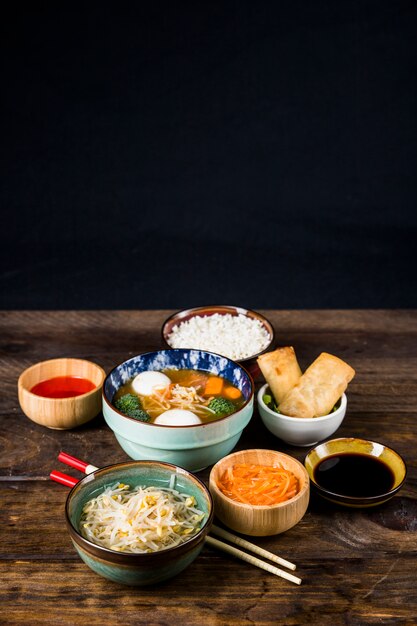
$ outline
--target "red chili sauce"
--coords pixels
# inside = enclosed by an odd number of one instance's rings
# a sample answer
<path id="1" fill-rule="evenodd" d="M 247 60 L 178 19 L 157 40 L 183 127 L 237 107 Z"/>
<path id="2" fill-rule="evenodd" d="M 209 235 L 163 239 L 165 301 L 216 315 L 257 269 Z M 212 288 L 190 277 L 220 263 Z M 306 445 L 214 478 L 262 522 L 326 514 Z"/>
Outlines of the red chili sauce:
<path id="1" fill-rule="evenodd" d="M 32 387 L 30 391 L 39 396 L 50 398 L 66 398 L 78 396 L 86 393 L 96 388 L 96 385 L 89 380 L 84 378 L 73 376 L 59 376 L 41 382 Z"/>

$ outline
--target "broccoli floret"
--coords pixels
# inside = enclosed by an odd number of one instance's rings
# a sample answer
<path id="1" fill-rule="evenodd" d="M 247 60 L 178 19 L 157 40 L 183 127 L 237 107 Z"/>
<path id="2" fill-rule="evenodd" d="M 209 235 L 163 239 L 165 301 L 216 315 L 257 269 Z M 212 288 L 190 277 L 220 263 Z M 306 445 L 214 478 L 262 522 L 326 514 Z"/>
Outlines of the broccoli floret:
<path id="1" fill-rule="evenodd" d="M 208 408 L 214 411 L 216 415 L 224 417 L 234 412 L 236 409 L 235 405 L 230 400 L 220 397 L 215 397 L 208 403 Z"/>
<path id="2" fill-rule="evenodd" d="M 131 417 L 139 421 L 145 422 L 149 422 L 151 418 L 150 417 L 150 416 L 147 412 L 142 409 L 138 409 L 133 411 L 128 415 Z"/>
<path id="3" fill-rule="evenodd" d="M 117 399 L 114 403 L 114 406 L 120 411 L 126 414 L 137 409 L 141 409 L 142 407 L 140 399 L 136 396 L 132 394 L 125 394 Z"/>
<path id="4" fill-rule="evenodd" d="M 125 394 L 116 400 L 114 403 L 115 408 L 124 414 L 140 421 L 146 422 L 150 422 L 150 417 L 148 413 L 142 409 L 142 405 L 140 399 L 136 396 L 132 394 Z"/>

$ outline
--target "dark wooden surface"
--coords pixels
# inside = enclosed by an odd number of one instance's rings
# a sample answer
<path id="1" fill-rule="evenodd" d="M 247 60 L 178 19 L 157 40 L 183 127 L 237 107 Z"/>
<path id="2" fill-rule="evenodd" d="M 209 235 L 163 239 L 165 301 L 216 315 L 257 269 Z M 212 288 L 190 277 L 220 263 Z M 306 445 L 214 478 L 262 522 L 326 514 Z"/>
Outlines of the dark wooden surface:
<path id="1" fill-rule="evenodd" d="M 66 532 L 63 512 L 67 489 L 48 480 L 49 470 L 56 468 L 79 477 L 78 473 L 59 464 L 55 458 L 62 449 L 99 466 L 127 459 L 100 416 L 84 427 L 68 431 L 52 431 L 34 424 L 21 413 L 17 398 L 17 380 L 21 371 L 37 361 L 60 356 L 75 356 L 94 360 L 107 370 L 132 355 L 161 346 L 160 326 L 169 311 L 93 312 L 1 312 L 0 317 L 1 393 L 0 418 L 0 624 L 122 624 L 321 624 L 417 624 L 417 465 L 416 454 L 417 416 L 417 315 L 415 311 L 265 311 L 274 325 L 279 345 L 294 345 L 302 367 L 307 366 L 323 349 L 348 361 L 358 372 L 348 391 L 348 413 L 337 435 L 367 437 L 390 445 L 405 457 L 409 473 L 403 490 L 389 503 L 373 510 L 347 510 L 313 499 L 305 516 L 297 526 L 281 536 L 256 539 L 257 543 L 297 563 L 297 573 L 304 580 L 300 588 L 208 547 L 184 573 L 158 586 L 143 588 L 123 587 L 94 575 L 78 558 Z M 303 461 L 305 449 L 288 447 L 267 432 L 256 411 L 237 448 L 261 447 L 282 450 Z M 208 469 L 199 475 L 206 481 Z"/>

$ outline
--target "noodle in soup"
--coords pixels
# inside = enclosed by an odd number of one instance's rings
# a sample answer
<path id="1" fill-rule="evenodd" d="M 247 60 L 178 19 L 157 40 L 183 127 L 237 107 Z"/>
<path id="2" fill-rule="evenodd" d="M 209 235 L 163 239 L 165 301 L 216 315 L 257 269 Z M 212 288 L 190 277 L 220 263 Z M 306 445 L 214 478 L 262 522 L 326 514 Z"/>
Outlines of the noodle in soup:
<path id="1" fill-rule="evenodd" d="M 243 406 L 245 400 L 240 390 L 226 379 L 206 371 L 187 369 L 180 370 L 168 369 L 161 372 L 143 372 L 130 380 L 117 391 L 113 399 L 113 403 L 121 412 L 133 417 L 123 406 L 123 398 L 128 395 L 138 397 L 141 412 L 150 417 L 145 420 L 157 424 L 174 425 L 187 425 L 211 422 L 236 412 Z"/>

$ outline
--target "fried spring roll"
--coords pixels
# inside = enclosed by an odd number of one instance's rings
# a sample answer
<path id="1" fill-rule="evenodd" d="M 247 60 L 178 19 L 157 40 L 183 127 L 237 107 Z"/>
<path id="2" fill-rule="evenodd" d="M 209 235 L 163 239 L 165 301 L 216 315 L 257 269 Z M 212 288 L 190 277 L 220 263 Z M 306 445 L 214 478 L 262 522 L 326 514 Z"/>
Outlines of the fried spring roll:
<path id="1" fill-rule="evenodd" d="M 286 396 L 279 406 L 280 412 L 289 416 L 305 418 L 324 416 L 328 414 L 342 395 L 355 374 L 354 369 L 337 357 L 323 352 L 310 366 L 301 377 L 298 383 Z"/>
<path id="2" fill-rule="evenodd" d="M 279 404 L 293 387 L 297 384 L 302 374 L 293 347 L 282 347 L 270 352 L 259 356 L 257 361 L 263 375 L 271 390 L 277 404 Z"/>

